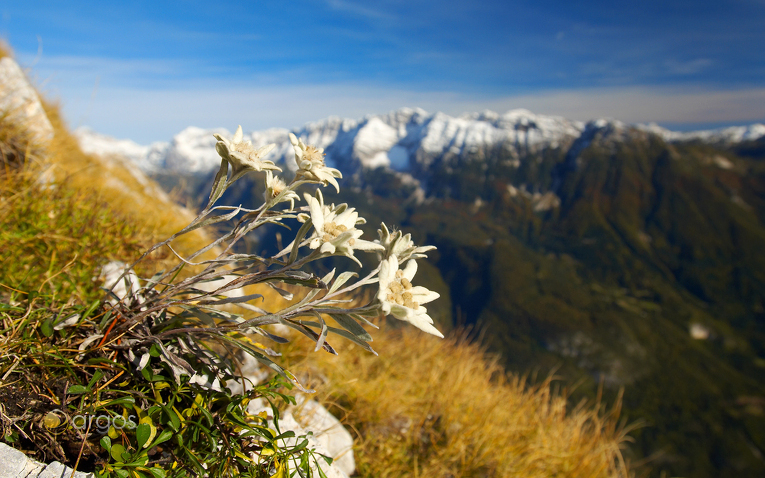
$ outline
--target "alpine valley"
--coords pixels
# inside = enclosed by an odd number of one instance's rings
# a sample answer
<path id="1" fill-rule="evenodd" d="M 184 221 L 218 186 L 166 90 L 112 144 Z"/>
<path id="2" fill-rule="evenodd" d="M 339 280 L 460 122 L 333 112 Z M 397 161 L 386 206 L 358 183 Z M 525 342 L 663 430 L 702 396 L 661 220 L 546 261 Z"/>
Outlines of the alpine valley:
<path id="1" fill-rule="evenodd" d="M 531 381 L 554 372 L 569 391 L 573 405 L 583 398 L 595 399 L 602 387 L 604 403 L 613 404 L 623 390 L 623 418 L 641 426 L 629 434 L 636 440 L 626 454 L 635 462 L 643 460 L 649 476 L 737 477 L 765 475 L 765 124 L 689 133 L 672 132 L 654 125 L 628 125 L 608 119 L 585 123 L 518 110 L 501 114 L 486 112 L 454 117 L 410 108 L 356 120 L 329 118 L 292 131 L 307 143 L 325 148 L 327 164 L 344 172 L 340 195 L 325 187 L 328 201 L 351 203 L 368 219 L 367 239 L 375 238 L 378 223 L 399 224 L 418 243 L 438 246 L 418 274 L 419 282 L 443 296 L 428 309 L 442 331 L 467 325 L 513 371 L 528 373 Z M 124 156 L 191 205 L 201 202 L 220 163 L 212 132 L 232 136 L 227 130 L 205 130 L 191 127 L 167 142 L 143 146 L 80 129 L 77 133 L 83 147 L 89 152 Z M 274 129 L 250 133 L 254 146 L 277 143 L 269 158 L 281 165 L 288 178 L 296 168 L 287 129 Z M 250 175 L 227 197 L 228 204 L 252 205 L 262 196 L 264 187 L 259 175 Z M 280 245 L 259 242 L 256 236 L 248 247 L 274 249 Z"/>

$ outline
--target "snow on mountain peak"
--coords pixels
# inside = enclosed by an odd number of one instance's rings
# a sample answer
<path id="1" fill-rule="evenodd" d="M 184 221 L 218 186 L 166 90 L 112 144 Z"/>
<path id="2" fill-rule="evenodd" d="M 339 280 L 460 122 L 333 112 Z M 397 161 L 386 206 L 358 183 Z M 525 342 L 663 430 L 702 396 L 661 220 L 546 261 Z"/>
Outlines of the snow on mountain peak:
<path id="1" fill-rule="evenodd" d="M 373 117 L 368 120 L 364 126 L 360 128 L 354 140 L 353 147 L 354 157 L 367 167 L 373 168 L 381 166 L 390 166 L 391 162 L 388 153 L 394 145 L 398 142 L 399 138 L 398 131 L 391 126 L 385 123 L 379 117 Z"/>
<path id="2" fill-rule="evenodd" d="M 212 130 L 206 130 L 198 127 L 190 126 L 174 136 L 164 160 L 164 168 L 175 171 L 185 171 L 191 173 L 208 171 L 220 164 L 220 158 L 215 149 L 216 140 L 212 134 L 219 134 L 225 137 L 230 137 L 231 133 L 222 127 Z"/>
<path id="3" fill-rule="evenodd" d="M 454 117 L 439 112 L 431 114 L 419 108 L 402 108 L 382 115 L 368 115 L 360 119 L 332 117 L 308 124 L 293 132 L 307 143 L 325 149 L 327 164 L 333 167 L 352 168 L 354 164 L 370 168 L 389 167 L 398 171 L 408 171 L 416 164 L 424 168 L 437 157 L 453 157 L 464 158 L 479 157 L 497 147 L 502 147 L 519 158 L 524 153 L 572 142 L 589 131 L 606 129 L 626 135 L 627 125 L 616 120 L 574 121 L 558 116 L 539 115 L 525 109 L 514 109 L 501 114 L 488 110 Z M 80 127 L 75 133 L 85 151 L 100 154 L 120 154 L 129 158 L 143 170 L 149 172 L 165 170 L 189 173 L 207 173 L 218 168 L 220 159 L 215 150 L 214 132 L 228 137 L 232 134 L 224 128 L 208 129 L 189 127 L 175 135 L 170 143 L 158 142 L 145 147 L 129 140 L 117 140 Z M 696 139 L 711 142 L 732 142 L 755 139 L 765 136 L 765 124 L 686 133 L 673 132 L 654 124 L 635 126 L 641 130 L 658 135 L 669 141 Z M 288 139 L 289 130 L 281 127 L 250 133 L 246 136 L 256 148 L 271 143 L 278 145 L 265 158 L 281 164 L 288 169 L 295 171 L 294 153 Z"/>
<path id="4" fill-rule="evenodd" d="M 709 143 L 733 143 L 756 140 L 765 136 L 765 124 L 757 123 L 745 126 L 734 126 L 715 129 L 686 132 L 678 132 L 669 130 L 654 123 L 636 125 L 639 129 L 653 133 L 660 136 L 667 141 L 685 141 L 698 140 Z"/>
<path id="5" fill-rule="evenodd" d="M 85 126 L 75 129 L 74 134 L 84 152 L 104 156 L 118 155 L 129 159 L 145 172 L 152 172 L 157 170 L 159 162 L 163 160 L 170 143 L 162 142 L 155 142 L 148 146 L 141 145 L 129 139 L 118 139 L 98 133 Z"/>

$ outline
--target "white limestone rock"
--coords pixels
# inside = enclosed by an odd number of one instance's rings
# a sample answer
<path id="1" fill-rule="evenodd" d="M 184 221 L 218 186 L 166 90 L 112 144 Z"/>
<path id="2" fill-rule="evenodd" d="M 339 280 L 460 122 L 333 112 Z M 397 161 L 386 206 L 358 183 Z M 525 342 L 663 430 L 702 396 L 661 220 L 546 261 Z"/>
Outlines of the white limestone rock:
<path id="1" fill-rule="evenodd" d="M 34 140 L 43 143 L 53 138 L 53 128 L 45 113 L 36 91 L 30 83 L 17 63 L 9 57 L 0 59 L 0 112 L 8 117 L 13 121 L 25 125 L 32 134 Z"/>
<path id="2" fill-rule="evenodd" d="M 102 267 L 100 272 L 99 279 L 103 280 L 103 287 L 111 289 L 114 295 L 121 300 L 130 295 L 136 294 L 140 288 L 140 281 L 137 275 L 131 270 L 121 279 L 119 279 L 127 267 L 125 263 L 118 261 L 112 261 Z M 106 301 L 112 304 L 116 304 L 117 300 L 111 295 Z"/>
<path id="3" fill-rule="evenodd" d="M 68 478 L 72 476 L 75 478 L 94 478 L 93 473 L 76 472 L 72 475 L 73 469 L 58 462 L 54 462 L 50 464 L 46 465 L 29 458 L 24 453 L 9 446 L 4 443 L 0 443 L 0 478 Z"/>
<path id="4" fill-rule="evenodd" d="M 282 415 L 279 423 L 281 432 L 283 433 L 290 430 L 294 432 L 296 436 L 292 438 L 288 438 L 284 439 L 284 446 L 296 446 L 302 439 L 297 438 L 307 434 L 309 430 L 300 425 L 291 412 L 288 412 Z M 321 469 L 328 478 L 348 478 L 348 474 L 334 461 L 330 466 L 322 458 L 317 456 L 318 459 L 316 463 L 311 463 L 311 467 L 314 472 L 317 462 Z M 332 453 L 324 447 L 315 434 L 306 438 L 309 443 L 308 448 L 313 449 L 315 453 L 332 456 Z"/>
<path id="5" fill-rule="evenodd" d="M 292 413 L 298 421 L 304 428 L 313 432 L 318 443 L 327 450 L 329 454 L 334 460 L 333 465 L 339 467 L 346 475 L 352 475 L 355 470 L 355 460 L 353 452 L 353 439 L 351 435 L 343 426 L 341 422 L 322 405 L 314 400 L 307 400 Z"/>

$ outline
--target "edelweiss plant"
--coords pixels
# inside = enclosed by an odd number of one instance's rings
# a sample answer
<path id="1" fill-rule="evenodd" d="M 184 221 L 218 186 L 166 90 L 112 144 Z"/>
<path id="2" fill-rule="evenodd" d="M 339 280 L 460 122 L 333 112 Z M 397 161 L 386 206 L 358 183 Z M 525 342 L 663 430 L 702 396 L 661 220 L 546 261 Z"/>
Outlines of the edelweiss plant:
<path id="1" fill-rule="evenodd" d="M 129 283 L 126 290 L 135 292 L 115 302 L 103 324 L 102 342 L 118 336 L 121 343 L 114 345 L 149 380 L 165 369 L 178 386 L 217 392 L 229 381 L 238 377 L 230 351 L 241 350 L 278 373 L 299 389 L 307 391 L 294 375 L 271 360 L 277 353 L 254 339 L 257 335 L 281 344 L 288 340 L 262 327 L 279 323 L 309 337 L 318 349 L 337 354 L 329 336 L 341 336 L 375 354 L 369 343 L 373 340 L 363 325 L 375 326 L 368 319 L 384 314 L 403 320 L 428 333 L 442 337 L 423 305 L 438 298 L 439 294 L 411 284 L 417 269 L 416 261 L 433 246 L 416 247 L 409 236 L 380 225 L 378 240 L 368 242 L 356 226 L 366 222 L 348 204 L 326 205 L 320 189 L 303 195 L 306 205 L 296 205 L 300 200 L 297 190 L 312 184 L 331 185 L 339 191 L 340 171 L 326 166 L 323 151 L 289 134 L 298 168 L 294 179 L 288 183 L 274 173 L 282 170 L 264 158 L 274 144 L 255 149 L 243 136 L 241 125 L 231 140 L 216 135 L 221 164 L 213 183 L 207 205 L 186 228 L 150 248 L 133 266 L 161 247 L 167 247 L 178 257 L 178 264 L 149 278 L 139 288 Z M 236 252 L 236 244 L 253 230 L 272 225 L 287 226 L 300 225 L 290 245 L 271 257 Z M 216 205 L 228 187 L 249 172 L 265 172 L 264 204 L 254 207 Z M 356 272 L 333 270 L 322 277 L 300 269 L 308 263 L 331 256 L 344 256 L 361 265 L 355 251 L 377 253 L 379 265 L 359 280 Z M 195 229 L 229 221 L 234 225 L 207 246 L 184 258 L 172 248 L 171 241 Z M 281 289 L 279 284 L 290 284 L 303 290 L 288 307 L 273 311 L 258 293 L 230 298 L 226 292 L 257 284 L 268 284 L 290 300 L 294 295 Z M 270 448 L 251 445 L 248 456 L 237 456 L 232 469 L 238 472 L 253 464 L 270 463 L 272 472 L 285 463 L 268 462 Z M 379 284 L 374 300 L 363 306 L 349 308 L 349 295 L 362 287 Z M 239 423 L 247 437 L 263 437 L 262 429 L 270 426 L 264 417 L 252 417 Z M 189 265 L 197 269 L 189 277 L 179 278 L 180 271 Z M 198 260 L 203 254 L 217 250 L 215 259 Z M 216 281 L 213 291 L 205 291 L 205 283 Z M 247 400 L 227 398 L 245 408 Z M 223 305 L 240 307 L 242 314 L 235 313 Z M 269 435 L 266 441 L 275 447 L 276 435 Z M 130 280 L 127 269 L 117 283 Z M 210 453 L 220 453 L 218 445 L 211 443 Z M 332 318 L 336 327 L 325 319 Z"/>

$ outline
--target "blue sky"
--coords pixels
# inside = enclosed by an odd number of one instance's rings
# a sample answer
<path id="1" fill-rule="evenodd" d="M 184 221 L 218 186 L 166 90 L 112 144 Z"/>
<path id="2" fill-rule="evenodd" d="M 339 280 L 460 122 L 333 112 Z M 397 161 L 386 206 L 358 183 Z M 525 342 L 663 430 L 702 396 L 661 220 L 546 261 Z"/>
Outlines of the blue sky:
<path id="1" fill-rule="evenodd" d="M 584 120 L 607 116 L 630 122 L 653 122 L 680 129 L 765 121 L 765 0 L 608 2 L 597 0 L 575 2 L 538 0 L 525 2 L 469 0 L 453 1 L 380 0 L 376 2 L 337 0 L 281 2 L 84 2 L 73 0 L 66 2 L 5 2 L 0 8 L 0 36 L 9 42 L 17 58 L 48 97 L 60 100 L 71 127 L 88 125 L 104 133 L 141 142 L 167 139 L 188 125 L 234 129 L 240 122 L 246 130 L 297 126 L 332 115 L 354 118 L 408 106 L 452 114 L 489 109 L 501 112 L 517 107 Z"/>

